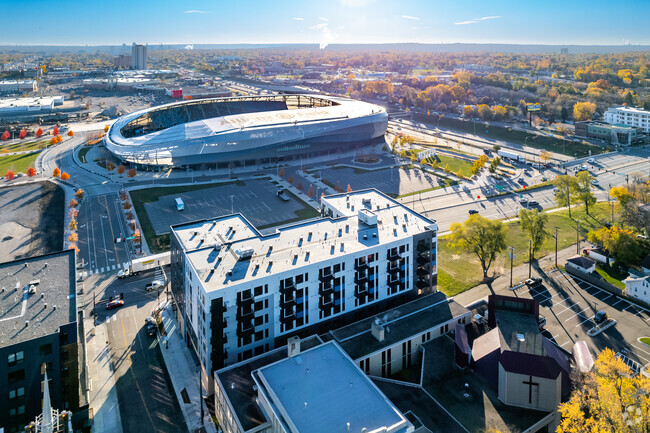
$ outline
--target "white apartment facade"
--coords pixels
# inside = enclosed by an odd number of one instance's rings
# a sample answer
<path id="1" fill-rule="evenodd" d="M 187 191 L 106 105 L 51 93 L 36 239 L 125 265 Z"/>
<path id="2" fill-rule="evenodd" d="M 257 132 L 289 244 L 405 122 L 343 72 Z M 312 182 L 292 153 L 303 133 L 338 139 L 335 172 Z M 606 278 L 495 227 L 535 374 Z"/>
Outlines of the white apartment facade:
<path id="1" fill-rule="evenodd" d="M 437 224 L 414 212 L 375 190 L 367 190 L 322 198 L 324 218 L 279 229 L 274 234 L 263 236 L 240 215 L 171 227 L 172 289 L 180 330 L 201 361 L 206 389 L 213 391 L 212 373 L 221 368 L 267 352 L 285 344 L 289 337 L 323 333 L 435 291 L 436 278 Z"/>
<path id="2" fill-rule="evenodd" d="M 632 297 L 647 304 L 650 304 L 650 276 L 644 275 L 640 275 L 630 274 L 623 282 L 625 285 L 625 292 L 627 296 Z"/>
<path id="3" fill-rule="evenodd" d="M 147 69 L 147 45 L 141 45 L 133 43 L 132 45 L 131 62 L 131 66 L 133 69 L 142 70 Z"/>
<path id="4" fill-rule="evenodd" d="M 633 107 L 620 106 L 618 107 L 610 107 L 604 114 L 604 118 L 605 122 L 613 124 L 623 124 L 642 128 L 644 133 L 650 133 L 650 111 L 645 110 Z"/>

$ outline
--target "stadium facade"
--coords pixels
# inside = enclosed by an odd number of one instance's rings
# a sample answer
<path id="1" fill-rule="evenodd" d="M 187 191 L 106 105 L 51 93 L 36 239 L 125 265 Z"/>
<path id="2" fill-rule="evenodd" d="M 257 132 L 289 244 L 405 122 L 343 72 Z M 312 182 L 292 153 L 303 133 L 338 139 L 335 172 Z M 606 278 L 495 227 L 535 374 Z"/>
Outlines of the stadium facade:
<path id="1" fill-rule="evenodd" d="M 383 140 L 388 120 L 386 110 L 381 106 L 340 97 L 295 94 L 205 99 L 168 104 L 135 112 L 122 117 L 111 126 L 105 137 L 106 147 L 120 160 L 141 166 L 193 167 L 210 168 L 230 163 L 250 165 L 326 154 L 339 151 L 346 151 Z"/>

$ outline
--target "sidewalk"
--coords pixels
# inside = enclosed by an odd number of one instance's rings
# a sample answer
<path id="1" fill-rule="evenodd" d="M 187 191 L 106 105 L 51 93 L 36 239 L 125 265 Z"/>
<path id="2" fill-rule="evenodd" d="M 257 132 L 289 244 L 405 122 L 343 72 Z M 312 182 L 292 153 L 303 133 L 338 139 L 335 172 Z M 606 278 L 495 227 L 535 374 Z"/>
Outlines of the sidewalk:
<path id="1" fill-rule="evenodd" d="M 516 292 L 509 289 L 510 277 L 509 270 L 496 278 L 492 283 L 492 290 L 485 284 L 481 284 L 453 297 L 455 301 L 459 302 L 461 305 L 468 306 L 481 300 L 487 300 L 488 295 L 497 294 L 511 296 L 517 296 Z M 532 276 L 540 275 L 540 271 L 544 273 L 549 273 L 553 271 L 555 262 L 555 254 L 554 251 L 532 263 Z M 527 262 L 523 264 L 513 268 L 513 285 L 525 281 L 528 277 L 528 272 L 529 266 Z M 567 259 L 576 255 L 576 244 L 558 251 L 558 265 L 563 266 Z"/>
<path id="2" fill-rule="evenodd" d="M 109 348 L 105 325 L 93 326 L 93 316 L 84 318 L 84 327 L 87 331 L 84 337 L 86 341 L 90 392 L 90 409 L 92 413 L 92 432 L 97 433 L 122 433 L 122 426 L 113 368 L 110 358 Z"/>
<path id="3" fill-rule="evenodd" d="M 179 404 L 189 432 L 193 433 L 203 424 L 206 433 L 216 433 L 217 429 L 211 418 L 206 406 L 204 404 L 204 419 L 201 423 L 201 410 L 199 404 L 201 398 L 199 394 L 200 380 L 200 367 L 196 367 L 196 362 L 191 355 L 179 331 L 177 322 L 174 317 L 169 304 L 164 303 L 161 313 L 164 328 L 166 332 L 165 336 L 158 334 L 157 339 Z M 183 391 L 187 399 L 183 399 Z"/>

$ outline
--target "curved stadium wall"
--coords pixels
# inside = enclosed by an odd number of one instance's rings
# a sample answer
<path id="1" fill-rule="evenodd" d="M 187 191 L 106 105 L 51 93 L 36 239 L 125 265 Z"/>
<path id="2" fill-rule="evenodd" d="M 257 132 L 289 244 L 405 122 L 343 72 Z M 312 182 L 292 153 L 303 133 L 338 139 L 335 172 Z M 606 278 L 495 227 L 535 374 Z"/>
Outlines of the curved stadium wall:
<path id="1" fill-rule="evenodd" d="M 383 107 L 351 99 L 316 95 L 266 95 L 253 97 L 217 98 L 179 102 L 138 111 L 119 118 L 110 128 L 105 137 L 106 148 L 121 160 L 141 166 L 199 166 L 205 168 L 223 166 L 229 163 L 242 164 L 273 162 L 305 156 L 312 156 L 350 150 L 382 141 L 387 127 L 388 115 Z"/>

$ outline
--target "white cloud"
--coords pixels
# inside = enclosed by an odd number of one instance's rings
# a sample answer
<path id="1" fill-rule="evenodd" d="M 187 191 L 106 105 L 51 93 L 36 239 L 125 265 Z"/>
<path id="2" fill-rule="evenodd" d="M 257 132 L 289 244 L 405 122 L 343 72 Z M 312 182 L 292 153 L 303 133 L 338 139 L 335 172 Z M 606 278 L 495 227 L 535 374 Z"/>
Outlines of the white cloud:
<path id="1" fill-rule="evenodd" d="M 453 23 L 456 25 L 465 25 L 477 23 L 481 21 L 502 18 L 501 16 L 487 16 L 485 17 L 477 18 L 470 20 Z"/>
<path id="2" fill-rule="evenodd" d="M 304 21 L 304 18 L 299 17 L 295 17 L 294 19 L 293 17 L 293 20 L 298 21 Z"/>
<path id="3" fill-rule="evenodd" d="M 199 10 L 187 10 L 183 12 L 187 14 L 206 14 L 210 12 Z"/>
<path id="4" fill-rule="evenodd" d="M 322 17 L 318 17 L 318 19 L 323 21 L 327 22 L 330 21 L 326 18 Z"/>
<path id="5" fill-rule="evenodd" d="M 309 27 L 310 29 L 315 30 L 319 30 L 323 31 L 323 30 L 327 29 L 328 23 L 320 23 Z"/>
<path id="6" fill-rule="evenodd" d="M 403 15 L 400 17 L 404 19 L 415 20 L 420 20 L 420 18 L 418 17 L 409 16 L 405 15 Z"/>

